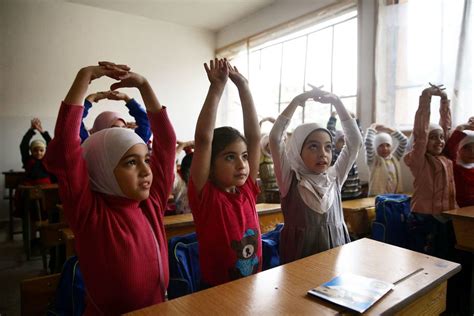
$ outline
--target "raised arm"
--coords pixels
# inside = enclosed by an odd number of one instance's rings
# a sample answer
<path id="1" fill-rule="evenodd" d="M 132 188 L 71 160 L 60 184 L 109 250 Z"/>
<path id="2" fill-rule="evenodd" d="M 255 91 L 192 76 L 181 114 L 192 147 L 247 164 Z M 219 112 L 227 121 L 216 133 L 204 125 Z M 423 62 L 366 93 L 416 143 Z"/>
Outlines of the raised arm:
<path id="1" fill-rule="evenodd" d="M 286 144 L 283 136 L 287 129 L 292 117 L 298 106 L 304 106 L 306 101 L 312 97 L 312 92 L 308 91 L 296 96 L 287 107 L 278 117 L 269 135 L 269 143 L 273 161 L 276 179 L 278 184 L 280 193 L 282 197 L 286 196 L 290 187 L 292 174 L 290 162 L 286 153 Z"/>
<path id="2" fill-rule="evenodd" d="M 377 133 L 376 128 L 377 124 L 373 123 L 367 130 L 365 139 L 366 159 L 366 163 L 369 167 L 373 164 L 375 156 L 376 150 L 374 143 L 375 145 L 375 138 Z"/>
<path id="3" fill-rule="evenodd" d="M 86 224 L 90 214 L 92 200 L 86 163 L 82 156 L 82 150 L 80 145 L 79 130 L 82 118 L 83 101 L 89 84 L 92 80 L 99 78 L 103 76 L 108 76 L 115 79 L 119 79 L 128 71 L 118 67 L 92 66 L 88 66 L 79 71 L 68 93 L 61 106 L 55 128 L 55 136 L 48 147 L 45 157 L 43 160 L 47 170 L 57 176 L 58 180 L 61 197 L 66 215 L 70 224 L 74 229 L 79 230 Z M 78 209 L 82 210 L 79 212 L 72 212 Z"/>
<path id="4" fill-rule="evenodd" d="M 391 133 L 390 133 L 392 137 L 396 139 L 398 141 L 398 145 L 395 151 L 393 151 L 393 154 L 396 159 L 399 160 L 402 158 L 405 152 L 407 146 L 408 140 L 406 136 L 399 130 L 397 130 L 393 129 Z"/>
<path id="5" fill-rule="evenodd" d="M 122 92 L 116 91 L 109 91 L 107 94 L 107 99 L 112 100 L 120 100 L 126 102 L 125 104 L 129 111 L 129 114 L 135 119 L 137 126 L 135 129 L 135 133 L 141 137 L 146 144 L 148 142 L 151 136 L 150 121 L 149 123 L 148 117 L 146 111 L 142 107 L 135 99 L 131 98 L 126 94 Z"/>
<path id="6" fill-rule="evenodd" d="M 31 126 L 27 131 L 23 137 L 20 144 L 20 150 L 22 161 L 23 166 L 26 166 L 26 162 L 27 162 L 30 156 L 29 148 L 29 144 L 32 138 L 35 134 L 33 124 L 31 121 Z"/>
<path id="7" fill-rule="evenodd" d="M 192 165 L 190 171 L 191 177 L 196 190 L 199 195 L 209 177 L 211 161 L 212 143 L 218 105 L 225 87 L 228 78 L 229 72 L 227 64 L 225 60 L 220 60 L 216 59 L 210 61 L 209 66 L 205 62 L 204 67 L 210 82 L 210 86 L 205 101 L 198 118 L 195 133 L 195 148 Z"/>
<path id="8" fill-rule="evenodd" d="M 432 87 L 424 89 L 419 99 L 419 106 L 415 116 L 413 131 L 413 143 L 411 151 L 406 154 L 404 158 L 405 163 L 408 165 L 414 174 L 423 165 L 425 161 L 424 157 L 428 140 L 430 116 L 430 110 L 431 96 L 437 94 L 439 89 Z"/>
<path id="9" fill-rule="evenodd" d="M 249 175 L 254 182 L 256 181 L 259 169 L 260 151 L 260 140 L 261 136 L 259 123 L 253 100 L 248 84 L 247 80 L 243 75 L 239 73 L 238 69 L 228 64 L 229 73 L 229 77 L 238 89 L 242 107 L 244 128 L 244 132 L 247 142 L 248 159 L 250 172 Z"/>
<path id="10" fill-rule="evenodd" d="M 157 201 L 160 205 L 160 209 L 163 213 L 165 208 L 171 189 L 174 178 L 174 166 L 176 137 L 172 126 L 167 116 L 166 112 L 162 106 L 147 79 L 141 75 L 133 72 L 128 72 L 119 82 L 113 83 L 110 90 L 114 90 L 125 87 L 134 87 L 139 90 L 145 105 L 151 124 L 152 129 L 156 137 L 153 138 L 153 142 L 151 160 L 150 164 L 153 174 L 153 182 L 150 191 L 150 195 L 156 197 Z"/>
<path id="11" fill-rule="evenodd" d="M 342 128 L 345 136 L 345 145 L 342 149 L 333 167 L 333 169 L 341 187 L 344 182 L 357 157 L 360 148 L 362 144 L 362 136 L 358 125 L 356 119 L 351 116 L 338 96 L 318 89 L 312 89 L 315 90 L 319 90 L 318 95 L 314 100 L 321 103 L 329 103 L 334 106 L 341 121 Z"/>

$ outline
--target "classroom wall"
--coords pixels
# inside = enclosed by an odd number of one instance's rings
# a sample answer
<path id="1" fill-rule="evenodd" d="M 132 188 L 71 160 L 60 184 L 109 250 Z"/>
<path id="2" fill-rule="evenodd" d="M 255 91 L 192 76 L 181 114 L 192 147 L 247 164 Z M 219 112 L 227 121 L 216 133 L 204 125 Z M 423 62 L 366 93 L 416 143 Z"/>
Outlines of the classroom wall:
<path id="1" fill-rule="evenodd" d="M 79 68 L 86 65 L 94 64 L 99 60 L 110 60 L 128 64 L 135 70 L 148 78 L 162 103 L 167 106 L 179 139 L 188 140 L 193 138 L 195 123 L 208 87 L 208 82 L 201 63 L 214 57 L 215 37 L 211 32 L 179 25 L 66 2 L 45 0 L 41 1 L 1 0 L 0 5 L 0 125 L 0 170 L 21 170 L 19 147 L 21 138 L 29 127 L 31 118 L 38 116 L 47 130 L 52 134 L 59 106 Z M 90 128 L 97 113 L 104 110 L 115 110 L 126 114 L 127 110 L 120 102 L 102 101 L 91 110 L 86 124 Z M 107 90 L 112 81 L 107 78 L 91 84 L 90 92 Z M 7 217 L 7 202 L 1 199 L 0 220 Z M 142 102 L 136 90 L 123 90 Z M 0 192 L 5 196 L 3 175 L 0 180 Z"/>

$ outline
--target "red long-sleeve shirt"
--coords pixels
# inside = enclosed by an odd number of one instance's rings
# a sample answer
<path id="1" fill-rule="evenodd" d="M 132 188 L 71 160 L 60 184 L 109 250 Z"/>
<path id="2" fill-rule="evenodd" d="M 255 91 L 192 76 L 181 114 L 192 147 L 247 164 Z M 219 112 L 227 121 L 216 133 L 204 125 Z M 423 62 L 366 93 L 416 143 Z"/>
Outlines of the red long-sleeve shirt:
<path id="1" fill-rule="evenodd" d="M 47 169 L 58 177 L 60 195 L 66 218 L 75 235 L 75 244 L 88 295 L 87 300 L 86 314 L 120 314 L 141 308 L 164 301 L 164 295 L 169 279 L 167 244 L 163 222 L 165 207 L 173 183 L 176 136 L 170 123 L 165 108 L 157 113 L 148 113 L 154 137 L 150 166 L 153 174 L 153 179 L 149 198 L 141 202 L 91 191 L 88 176 L 86 163 L 82 156 L 79 134 L 83 107 L 63 103 L 60 109 L 55 130 L 55 137 L 51 142 L 44 160 Z"/>

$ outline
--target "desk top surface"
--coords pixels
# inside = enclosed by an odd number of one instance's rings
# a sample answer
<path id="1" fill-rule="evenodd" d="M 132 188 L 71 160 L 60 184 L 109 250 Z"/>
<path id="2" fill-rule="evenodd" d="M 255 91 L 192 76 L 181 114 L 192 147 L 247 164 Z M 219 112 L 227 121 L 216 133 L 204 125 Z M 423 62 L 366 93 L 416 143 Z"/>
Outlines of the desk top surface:
<path id="1" fill-rule="evenodd" d="M 184 214 L 166 216 L 164 218 L 164 223 L 165 227 L 178 226 L 186 226 L 194 223 L 192 213 Z M 258 215 L 260 215 L 277 212 L 281 211 L 281 206 L 277 203 L 260 203 L 256 205 Z"/>
<path id="2" fill-rule="evenodd" d="M 459 264 L 418 253 L 368 239 L 361 239 L 354 242 L 242 279 L 130 313 L 130 315 L 195 314 L 260 314 L 300 314 L 333 315 L 346 310 L 341 307 L 307 295 L 307 291 L 343 273 L 353 273 L 394 283 L 417 271 L 419 271 L 397 284 L 395 288 L 369 309 L 366 313 L 377 315 L 385 313 L 392 314 L 401 309 L 445 281 L 461 269 Z"/>
<path id="3" fill-rule="evenodd" d="M 443 212 L 443 214 L 456 218 L 461 218 L 474 220 L 474 206 L 469 206 L 467 207 L 459 208 Z"/>
<path id="4" fill-rule="evenodd" d="M 375 205 L 375 197 L 365 197 L 367 198 L 363 198 L 351 200 L 342 201 L 342 206 L 344 210 L 349 211 L 354 211 L 367 208 L 370 207 L 374 207 Z"/>

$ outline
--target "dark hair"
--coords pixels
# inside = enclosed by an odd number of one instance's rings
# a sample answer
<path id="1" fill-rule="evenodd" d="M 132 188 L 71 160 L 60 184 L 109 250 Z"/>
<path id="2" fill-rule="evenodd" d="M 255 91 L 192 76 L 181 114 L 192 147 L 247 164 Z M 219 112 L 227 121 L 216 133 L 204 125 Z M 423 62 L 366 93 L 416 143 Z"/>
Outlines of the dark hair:
<path id="1" fill-rule="evenodd" d="M 225 126 L 214 129 L 212 145 L 211 160 L 211 164 L 212 166 L 216 156 L 225 149 L 225 147 L 234 142 L 238 140 L 243 141 L 247 146 L 247 142 L 244 136 L 236 129 L 229 126 Z"/>
<path id="2" fill-rule="evenodd" d="M 182 159 L 180 169 L 180 173 L 185 183 L 188 183 L 189 178 L 190 174 L 190 169 L 193 156 L 193 152 L 190 153 L 185 155 L 186 156 Z"/>

